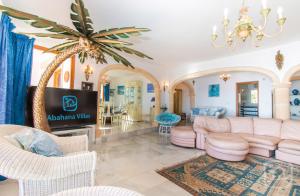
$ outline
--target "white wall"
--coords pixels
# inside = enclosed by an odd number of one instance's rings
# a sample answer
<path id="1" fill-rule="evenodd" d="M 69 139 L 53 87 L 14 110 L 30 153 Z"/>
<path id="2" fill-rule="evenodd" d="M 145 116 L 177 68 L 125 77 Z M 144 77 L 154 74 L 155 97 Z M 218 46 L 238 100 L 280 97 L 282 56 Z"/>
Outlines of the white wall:
<path id="1" fill-rule="evenodd" d="M 260 117 L 272 117 L 272 83 L 271 79 L 261 74 L 246 72 L 237 72 L 235 73 L 230 73 L 232 78 L 225 83 L 224 81 L 219 79 L 219 75 L 213 75 L 199 78 L 195 79 L 195 98 L 196 106 L 221 106 L 226 107 L 228 116 L 236 116 L 236 83 L 240 82 L 259 81 L 259 109 Z M 208 86 L 211 84 L 220 84 L 220 97 L 208 97 Z"/>
<path id="2" fill-rule="evenodd" d="M 169 79 L 171 83 L 178 79 L 187 75 L 201 71 L 214 69 L 216 68 L 231 67 L 248 66 L 262 68 L 266 69 L 274 73 L 282 80 L 288 70 L 294 66 L 300 65 L 300 56 L 298 52 L 300 49 L 300 41 L 294 42 L 283 45 L 279 45 L 275 47 L 264 49 L 258 49 L 253 52 L 245 53 L 237 55 L 225 57 L 207 61 L 197 62 L 191 62 L 187 64 L 175 67 L 173 67 L 168 71 Z M 275 63 L 275 55 L 278 50 L 281 50 L 281 52 L 284 56 L 284 66 L 282 70 L 278 70 Z"/>
<path id="3" fill-rule="evenodd" d="M 54 59 L 55 55 L 56 54 L 50 53 L 45 53 L 41 50 L 35 49 L 33 51 L 33 58 L 31 74 L 31 80 L 30 85 L 33 86 L 37 86 L 40 79 L 42 75 L 51 61 Z M 68 59 L 60 65 L 60 68 L 62 68 L 62 72 L 60 80 L 61 82 L 61 88 L 69 88 L 70 84 L 70 79 L 69 82 L 64 82 L 63 76 L 66 71 L 69 71 L 70 75 L 71 65 L 71 61 L 72 60 Z M 53 87 L 53 76 L 52 76 L 49 81 L 47 86 L 49 87 Z"/>

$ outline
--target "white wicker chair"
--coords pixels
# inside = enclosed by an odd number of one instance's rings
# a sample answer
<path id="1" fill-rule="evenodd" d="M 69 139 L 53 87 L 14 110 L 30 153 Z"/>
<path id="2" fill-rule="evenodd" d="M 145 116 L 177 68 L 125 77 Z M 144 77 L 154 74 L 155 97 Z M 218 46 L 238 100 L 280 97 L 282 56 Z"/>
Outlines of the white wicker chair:
<path id="1" fill-rule="evenodd" d="M 47 157 L 29 152 L 21 149 L 8 142 L 3 136 L 15 133 L 25 128 L 24 126 L 10 125 L 0 125 L 0 174 L 9 178 L 18 180 L 19 184 L 19 195 L 30 196 L 40 196 L 47 195 L 74 188 L 94 185 L 94 179 L 96 164 L 96 152 L 88 152 L 88 140 L 87 136 L 59 137 L 49 134 L 54 141 L 58 144 L 65 155 L 64 157 Z"/>
<path id="2" fill-rule="evenodd" d="M 105 186 L 96 186 L 94 187 L 86 187 L 70 190 L 65 191 L 52 195 L 53 196 L 144 196 L 136 192 L 123 188 L 119 187 Z"/>

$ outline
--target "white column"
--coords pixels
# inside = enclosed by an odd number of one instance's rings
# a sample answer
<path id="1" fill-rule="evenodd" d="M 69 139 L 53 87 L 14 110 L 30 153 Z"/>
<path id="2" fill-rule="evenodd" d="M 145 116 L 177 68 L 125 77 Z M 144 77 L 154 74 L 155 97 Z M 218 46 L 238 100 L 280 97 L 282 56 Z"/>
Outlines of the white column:
<path id="1" fill-rule="evenodd" d="M 273 84 L 274 89 L 273 92 L 273 98 L 274 104 L 273 102 L 274 114 L 274 118 L 283 120 L 290 119 L 290 98 L 289 93 L 291 85 L 291 83 L 276 83 L 278 84 Z"/>

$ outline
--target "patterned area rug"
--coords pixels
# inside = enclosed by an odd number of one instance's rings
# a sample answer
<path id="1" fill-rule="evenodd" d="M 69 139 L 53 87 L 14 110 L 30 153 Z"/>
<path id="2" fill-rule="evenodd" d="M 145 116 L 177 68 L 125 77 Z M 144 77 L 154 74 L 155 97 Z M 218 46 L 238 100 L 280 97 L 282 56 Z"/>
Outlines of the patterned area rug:
<path id="1" fill-rule="evenodd" d="M 157 171 L 161 175 L 180 186 L 189 192 L 194 195 L 219 196 L 224 195 L 233 196 L 237 195 L 248 196 L 263 196 L 267 195 L 282 196 L 300 196 L 300 166 L 280 161 L 270 158 L 266 158 L 254 155 L 249 155 L 244 162 L 231 162 L 219 160 L 206 155 L 204 155 L 197 158 Z"/>

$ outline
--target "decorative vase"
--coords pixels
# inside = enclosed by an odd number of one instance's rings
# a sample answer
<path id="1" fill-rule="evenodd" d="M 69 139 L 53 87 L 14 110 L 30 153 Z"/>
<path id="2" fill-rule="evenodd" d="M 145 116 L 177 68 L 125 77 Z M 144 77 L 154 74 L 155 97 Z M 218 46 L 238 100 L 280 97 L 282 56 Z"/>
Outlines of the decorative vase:
<path id="1" fill-rule="evenodd" d="M 293 89 L 292 92 L 293 95 L 298 95 L 299 94 L 299 90 L 295 89 Z"/>
<path id="2" fill-rule="evenodd" d="M 294 99 L 294 105 L 299 106 L 300 104 L 300 99 L 299 98 L 295 98 L 297 99 Z"/>

